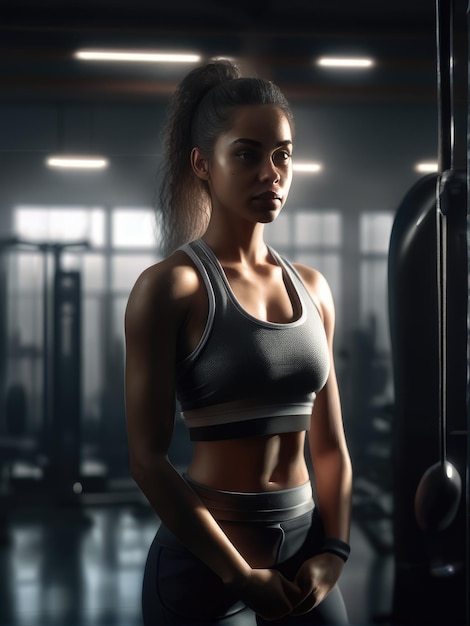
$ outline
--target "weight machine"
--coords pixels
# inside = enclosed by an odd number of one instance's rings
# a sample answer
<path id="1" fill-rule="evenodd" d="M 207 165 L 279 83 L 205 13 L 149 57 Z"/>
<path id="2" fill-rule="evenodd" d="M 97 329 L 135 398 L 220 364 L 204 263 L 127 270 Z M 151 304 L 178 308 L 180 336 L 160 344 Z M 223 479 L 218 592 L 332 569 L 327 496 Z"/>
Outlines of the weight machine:
<path id="1" fill-rule="evenodd" d="M 62 255 L 65 250 L 81 250 L 89 247 L 88 241 L 80 241 L 63 243 L 33 242 L 13 238 L 0 241 L 0 347 L 0 446 L 3 462 L 3 476 L 8 475 L 8 469 L 15 460 L 27 458 L 40 466 L 43 475 L 41 497 L 47 494 L 60 502 L 74 502 L 81 490 L 80 474 L 81 410 L 81 279 L 79 271 L 65 271 L 62 266 Z M 6 254 L 13 251 L 34 252 L 42 255 L 42 351 L 40 346 L 22 347 L 23 356 L 41 358 L 42 380 L 41 425 L 38 433 L 27 433 L 28 394 L 26 384 L 19 382 L 8 385 L 8 375 L 7 366 L 9 358 L 7 346 L 11 346 L 11 335 L 8 330 L 7 291 L 8 278 L 6 264 Z M 9 489 L 4 479 L 3 492 L 8 494 Z"/>

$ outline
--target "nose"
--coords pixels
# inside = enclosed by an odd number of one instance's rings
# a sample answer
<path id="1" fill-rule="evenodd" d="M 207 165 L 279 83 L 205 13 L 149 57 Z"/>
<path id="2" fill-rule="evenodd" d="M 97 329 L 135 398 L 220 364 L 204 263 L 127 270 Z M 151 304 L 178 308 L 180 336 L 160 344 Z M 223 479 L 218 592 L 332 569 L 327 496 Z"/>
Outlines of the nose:
<path id="1" fill-rule="evenodd" d="M 271 157 L 263 159 L 261 165 L 259 173 L 259 177 L 262 182 L 278 183 L 280 179 L 280 173 L 273 160 Z"/>

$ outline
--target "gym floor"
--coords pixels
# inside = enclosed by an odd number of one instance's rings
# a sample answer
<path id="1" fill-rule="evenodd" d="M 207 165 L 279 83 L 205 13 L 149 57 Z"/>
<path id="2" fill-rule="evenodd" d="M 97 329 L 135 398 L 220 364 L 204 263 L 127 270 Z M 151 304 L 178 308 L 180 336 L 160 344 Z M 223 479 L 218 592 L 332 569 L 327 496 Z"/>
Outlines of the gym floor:
<path id="1" fill-rule="evenodd" d="M 147 550 L 158 526 L 158 520 L 145 502 L 107 502 L 102 498 L 78 506 L 62 507 L 33 503 L 27 506 L 23 503 L 12 507 L 3 524 L 0 547 L 0 626 L 140 626 L 140 593 L 142 576 Z M 367 528 L 361 522 L 361 506 L 351 529 L 352 554 L 343 572 L 341 586 L 352 625 L 386 624 L 390 609 L 393 569 L 391 550 L 383 548 L 373 537 L 384 538 L 390 530 L 379 527 L 385 520 L 379 519 Z"/>

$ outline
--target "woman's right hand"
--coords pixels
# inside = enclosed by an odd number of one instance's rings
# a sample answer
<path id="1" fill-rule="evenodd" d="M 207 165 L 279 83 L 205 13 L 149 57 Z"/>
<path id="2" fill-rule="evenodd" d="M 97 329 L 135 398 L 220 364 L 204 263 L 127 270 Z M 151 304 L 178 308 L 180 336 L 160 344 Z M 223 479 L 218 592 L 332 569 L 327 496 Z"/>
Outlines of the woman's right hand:
<path id="1" fill-rule="evenodd" d="M 302 602 L 304 594 L 298 586 L 284 577 L 281 573 L 276 570 L 268 569 L 252 569 L 248 576 L 244 581 L 242 585 L 236 587 L 234 590 L 239 598 L 250 608 L 267 621 L 279 619 L 291 613 L 296 606 Z"/>

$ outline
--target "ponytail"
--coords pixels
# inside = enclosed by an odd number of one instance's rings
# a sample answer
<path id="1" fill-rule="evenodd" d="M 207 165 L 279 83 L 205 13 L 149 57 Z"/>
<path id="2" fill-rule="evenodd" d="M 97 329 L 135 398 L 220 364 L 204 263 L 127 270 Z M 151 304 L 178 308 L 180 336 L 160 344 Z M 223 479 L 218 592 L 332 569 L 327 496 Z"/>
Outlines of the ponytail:
<path id="1" fill-rule="evenodd" d="M 182 244 L 202 236 L 207 227 L 211 212 L 211 201 L 206 183 L 196 176 L 191 168 L 190 155 L 193 147 L 197 147 L 208 156 L 212 155 L 215 142 L 220 134 L 230 128 L 233 109 L 238 106 L 254 104 L 273 104 L 282 108 L 293 128 L 292 115 L 287 101 L 277 86 L 258 78 L 241 78 L 239 68 L 227 60 L 218 60 L 193 70 L 182 80 L 172 97 L 166 124 L 163 130 L 162 141 L 163 152 L 160 170 L 161 175 L 158 212 L 162 248 L 165 255 L 169 254 Z"/>

